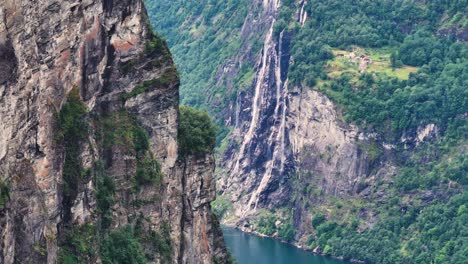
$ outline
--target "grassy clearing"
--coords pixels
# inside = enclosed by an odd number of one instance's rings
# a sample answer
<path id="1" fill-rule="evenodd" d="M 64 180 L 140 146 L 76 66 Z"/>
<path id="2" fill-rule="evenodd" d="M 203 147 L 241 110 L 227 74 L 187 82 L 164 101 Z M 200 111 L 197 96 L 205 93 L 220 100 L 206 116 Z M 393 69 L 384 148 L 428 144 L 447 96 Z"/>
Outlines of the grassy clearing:
<path id="1" fill-rule="evenodd" d="M 386 75 L 390 77 L 394 77 L 403 80 L 408 80 L 411 73 L 414 73 L 418 71 L 417 67 L 408 66 L 404 66 L 401 68 L 393 69 L 388 65 L 385 63 L 377 62 L 369 67 L 367 70 L 369 72 L 374 72 L 378 74 L 382 74 Z"/>
<path id="2" fill-rule="evenodd" d="M 405 65 L 399 68 L 393 69 L 391 66 L 391 55 L 395 50 L 389 47 L 383 47 L 385 48 L 371 49 L 353 48 L 355 56 L 360 56 L 362 53 L 372 59 L 372 63 L 368 66 L 364 72 L 369 73 L 374 73 L 378 75 L 385 75 L 389 77 L 394 77 L 403 80 L 407 80 L 410 74 L 417 72 L 419 68 Z M 350 74 L 354 76 L 359 76 L 360 72 L 358 67 L 358 63 L 353 62 L 350 58 L 352 51 L 333 49 L 334 59 L 329 61 L 326 67 L 329 77 L 333 78 L 345 74 Z"/>

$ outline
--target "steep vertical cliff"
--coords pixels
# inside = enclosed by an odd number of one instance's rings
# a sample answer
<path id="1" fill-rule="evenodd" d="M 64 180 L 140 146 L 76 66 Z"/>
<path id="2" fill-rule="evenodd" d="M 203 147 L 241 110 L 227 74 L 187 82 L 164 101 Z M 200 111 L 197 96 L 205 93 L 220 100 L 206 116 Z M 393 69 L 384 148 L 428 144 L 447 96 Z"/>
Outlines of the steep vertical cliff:
<path id="1" fill-rule="evenodd" d="M 261 212 L 262 208 L 275 209 L 287 207 L 294 202 L 291 196 L 298 191 L 294 181 L 298 179 L 304 185 L 319 185 L 326 194 L 341 196 L 352 195 L 359 182 L 368 176 L 369 162 L 366 155 L 357 145 L 357 139 L 365 140 L 366 136 L 355 127 L 340 121 L 340 113 L 329 99 L 318 92 L 306 88 L 288 85 L 288 71 L 292 58 L 290 53 L 291 47 L 292 30 L 286 28 L 279 30 L 276 26 L 280 3 L 273 1 L 264 1 L 263 6 L 271 25 L 266 33 L 262 53 L 258 58 L 256 73 L 251 89 L 240 93 L 233 108 L 239 110 L 234 112 L 229 125 L 234 127 L 231 134 L 230 143 L 221 160 L 221 167 L 226 169 L 227 175 L 220 178 L 219 185 L 220 192 L 234 202 L 230 217 L 230 221 L 247 220 Z M 307 14 L 304 10 L 305 2 L 301 2 L 294 17 L 301 26 L 306 22 Z M 299 176 L 306 172 L 313 172 L 313 182 L 306 183 L 311 177 Z M 297 220 L 299 226 L 303 221 Z M 296 214 L 300 218 L 300 211 Z"/>
<path id="2" fill-rule="evenodd" d="M 275 22 L 275 15 L 278 10 L 279 3 L 275 1 L 264 1 L 264 17 L 270 22 L 265 38 L 262 54 L 259 60 L 257 71 L 251 90 L 240 94 L 233 109 L 237 109 L 230 120 L 235 120 L 233 135 L 238 144 L 234 145 L 239 148 L 233 151 L 227 150 L 232 154 L 225 157 L 226 167 L 229 171 L 229 175 L 221 185 L 221 191 L 230 190 L 237 193 L 235 199 L 242 208 L 239 213 L 243 215 L 249 210 L 264 206 L 268 203 L 263 195 L 267 188 L 280 189 L 279 193 L 286 191 L 280 184 L 275 176 L 286 174 L 288 154 L 286 129 L 287 95 L 287 70 L 289 61 L 287 33 L 281 32 L 278 36 L 274 36 L 273 29 Z M 243 186 L 249 186 L 247 190 L 239 187 Z"/>
<path id="3" fill-rule="evenodd" d="M 160 263 L 225 263 L 227 257 L 217 221 L 211 213 L 210 202 L 216 197 L 213 179 L 214 165 L 212 154 L 179 159 L 177 137 L 178 122 L 179 78 L 165 41 L 156 36 L 151 30 L 143 3 L 138 0 L 112 1 L 6 1 L 0 4 L 0 263 L 90 263 L 116 261 L 126 261 L 131 257 L 135 263 L 153 262 Z"/>

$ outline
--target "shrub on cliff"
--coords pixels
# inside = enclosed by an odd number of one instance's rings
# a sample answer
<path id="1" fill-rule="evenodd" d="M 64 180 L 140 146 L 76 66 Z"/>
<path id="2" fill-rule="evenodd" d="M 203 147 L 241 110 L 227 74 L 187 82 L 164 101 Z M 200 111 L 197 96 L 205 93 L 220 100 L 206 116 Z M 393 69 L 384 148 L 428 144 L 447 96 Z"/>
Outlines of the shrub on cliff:
<path id="1" fill-rule="evenodd" d="M 86 121 L 87 108 L 81 99 L 79 89 L 78 87 L 74 87 L 69 94 L 67 100 L 62 107 L 58 115 L 58 122 L 59 130 L 57 131 L 56 140 L 61 143 L 64 149 L 63 180 L 63 198 L 62 202 L 64 210 L 64 216 L 65 222 L 70 220 L 71 214 L 71 208 L 76 195 L 77 195 L 77 188 L 86 174 L 81 166 L 80 153 L 80 149 L 82 144 L 86 139 L 88 135 L 88 125 Z"/>
<path id="2" fill-rule="evenodd" d="M 197 110 L 193 108 L 182 106 L 180 109 L 180 115 L 178 139 L 179 145 L 179 154 L 183 157 L 190 155 L 195 155 L 200 156 L 213 151 L 216 141 L 217 128 L 208 114 L 204 111 Z"/>
<path id="3" fill-rule="evenodd" d="M 128 226 L 127 226 L 110 233 L 108 237 L 104 239 L 101 250 L 102 260 L 103 264 L 121 263 L 142 264 L 147 263 L 141 244 L 135 236 L 133 230 Z"/>

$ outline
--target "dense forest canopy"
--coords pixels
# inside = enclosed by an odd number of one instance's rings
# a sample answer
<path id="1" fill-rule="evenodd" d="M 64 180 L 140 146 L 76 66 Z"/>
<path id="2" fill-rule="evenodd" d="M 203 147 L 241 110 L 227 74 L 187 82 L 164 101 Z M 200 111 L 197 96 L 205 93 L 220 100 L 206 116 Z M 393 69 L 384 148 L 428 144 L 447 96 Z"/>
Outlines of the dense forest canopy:
<path id="1" fill-rule="evenodd" d="M 371 127 L 384 134 L 390 134 L 388 140 L 393 141 L 409 130 L 414 130 L 419 126 L 435 122 L 443 130 L 454 124 L 454 129 L 463 123 L 468 95 L 467 84 L 467 64 L 468 52 L 466 43 L 451 35 L 446 36 L 440 33 L 440 29 L 453 22 L 451 16 L 459 17 L 456 22 L 467 26 L 466 12 L 467 6 L 466 1 L 428 1 L 424 4 L 414 1 L 332 1 L 323 0 L 308 2 L 307 9 L 312 16 L 303 28 L 299 28 L 289 16 L 279 18 L 288 22 L 297 33 L 294 41 L 293 52 L 294 61 L 290 73 L 290 80 L 298 85 L 315 86 L 321 80 L 326 81 L 322 88 L 325 93 L 345 108 L 345 113 L 348 121 Z M 392 51 L 392 67 L 400 67 L 404 65 L 420 67 L 418 72 L 410 75 L 409 80 L 400 80 L 386 76 L 341 74 L 338 78 L 327 77 L 325 63 L 333 57 L 332 48 L 351 49 L 354 47 L 375 48 L 389 47 Z M 291 1 L 282 8 L 291 10 L 295 9 L 295 3 Z"/>
<path id="2" fill-rule="evenodd" d="M 188 1 L 157 1 L 147 0 L 146 3 L 151 21 L 156 31 L 166 38 L 175 57 L 176 63 L 181 73 L 181 103 L 183 104 L 216 111 L 213 107 L 208 106 L 207 101 L 214 96 L 221 96 L 220 104 L 229 96 L 224 86 L 215 84 L 214 77 L 220 65 L 240 51 L 242 43 L 255 41 L 240 37 L 240 29 L 248 13 L 249 0 L 228 0 L 224 1 L 212 0 Z M 207 91 L 208 87 L 215 89 Z"/>

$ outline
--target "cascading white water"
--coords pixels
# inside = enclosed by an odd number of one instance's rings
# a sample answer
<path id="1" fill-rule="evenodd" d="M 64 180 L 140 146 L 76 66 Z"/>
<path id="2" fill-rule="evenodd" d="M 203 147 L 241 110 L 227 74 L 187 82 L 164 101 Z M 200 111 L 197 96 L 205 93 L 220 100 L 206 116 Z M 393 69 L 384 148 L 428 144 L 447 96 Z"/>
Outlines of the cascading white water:
<path id="1" fill-rule="evenodd" d="M 240 101 L 239 103 L 240 98 L 238 97 L 236 98 L 235 113 L 235 127 L 237 128 L 239 125 L 240 107 Z"/>
<path id="2" fill-rule="evenodd" d="M 280 4 L 280 0 L 263 0 L 263 6 L 265 10 L 266 10 L 271 7 L 274 11 L 278 10 Z"/>
<path id="3" fill-rule="evenodd" d="M 284 105 L 282 113 L 280 129 L 280 134 L 281 136 L 279 140 L 281 141 L 280 149 L 279 153 L 281 153 L 280 160 L 280 173 L 284 173 L 284 166 L 286 159 L 285 151 L 286 139 L 286 119 L 287 107 L 286 100 L 288 89 L 288 79 L 287 79 L 284 84 L 283 95 L 283 105 Z"/>
<path id="4" fill-rule="evenodd" d="M 276 20 L 270 16 L 271 22 L 269 29 L 265 39 L 256 79 L 255 78 L 253 96 L 250 109 L 251 117 L 248 121 L 247 131 L 242 134 L 242 122 L 240 119 L 242 110 L 240 101 L 236 101 L 236 109 L 237 115 L 235 120 L 237 132 L 241 139 L 238 150 L 229 167 L 231 168 L 229 176 L 226 183 L 228 189 L 240 179 L 247 180 L 255 187 L 245 198 L 248 198 L 245 205 L 239 211 L 243 217 L 250 212 L 252 208 L 256 209 L 259 203 L 261 193 L 267 189 L 274 175 L 282 174 L 284 170 L 286 159 L 285 153 L 286 137 L 287 80 L 283 82 L 281 74 L 283 40 L 286 35 L 284 31 L 280 33 L 278 44 L 273 34 L 273 30 Z M 269 149 L 268 160 L 264 162 L 262 166 L 265 170 L 262 174 L 258 174 L 258 168 L 248 169 L 255 162 L 256 158 L 255 153 L 251 153 L 251 146 L 260 135 L 260 121 L 264 119 L 264 114 L 272 115 L 264 112 L 268 107 L 268 104 L 272 104 L 275 103 L 274 111 L 272 116 L 267 118 L 274 120 L 276 124 L 271 127 L 266 127 L 267 131 L 267 137 L 262 144 Z M 280 4 L 280 0 L 263 0 L 264 10 L 269 14 L 273 14 L 277 11 Z M 274 98 L 275 101 L 270 102 L 270 96 Z M 275 86 L 271 86 L 274 82 Z"/>
<path id="5" fill-rule="evenodd" d="M 299 24 L 300 22 L 301 26 L 304 26 L 305 22 L 306 22 L 307 18 L 308 15 L 306 10 L 305 9 L 306 3 L 307 5 L 307 1 L 303 1 L 302 4 L 301 10 L 299 16 Z"/>
<path id="6" fill-rule="evenodd" d="M 269 58 L 268 53 L 272 42 L 274 19 L 273 21 L 268 34 L 267 35 L 263 50 L 262 60 L 262 64 L 257 77 L 255 88 L 254 98 L 252 104 L 252 116 L 248 131 L 245 136 L 238 153 L 237 159 L 233 170 L 231 171 L 232 175 L 237 175 L 239 171 L 240 161 L 242 157 L 246 147 L 251 141 L 259 119 L 260 113 L 259 103 L 261 98 L 261 89 L 264 82 L 266 72 L 269 64 L 267 63 Z"/>
<path id="7" fill-rule="evenodd" d="M 266 170 L 262 177 L 260 184 L 252 194 L 246 208 L 244 209 L 244 213 L 251 208 L 252 204 L 255 204 L 254 209 L 257 208 L 261 192 L 267 188 L 272 176 L 272 172 L 275 167 L 279 168 L 279 174 L 282 174 L 284 170 L 284 163 L 286 159 L 284 152 L 285 150 L 285 132 L 286 110 L 287 82 L 283 83 L 281 77 L 281 67 L 282 49 L 284 34 L 284 30 L 280 34 L 277 52 L 273 58 L 275 67 L 276 95 L 276 104 L 274 114 L 274 120 L 280 119 L 280 125 L 277 131 L 272 131 L 267 142 L 271 145 L 275 142 L 279 142 L 279 148 L 275 146 L 272 157 L 266 164 Z M 274 141 L 275 134 L 276 132 L 276 138 Z"/>

